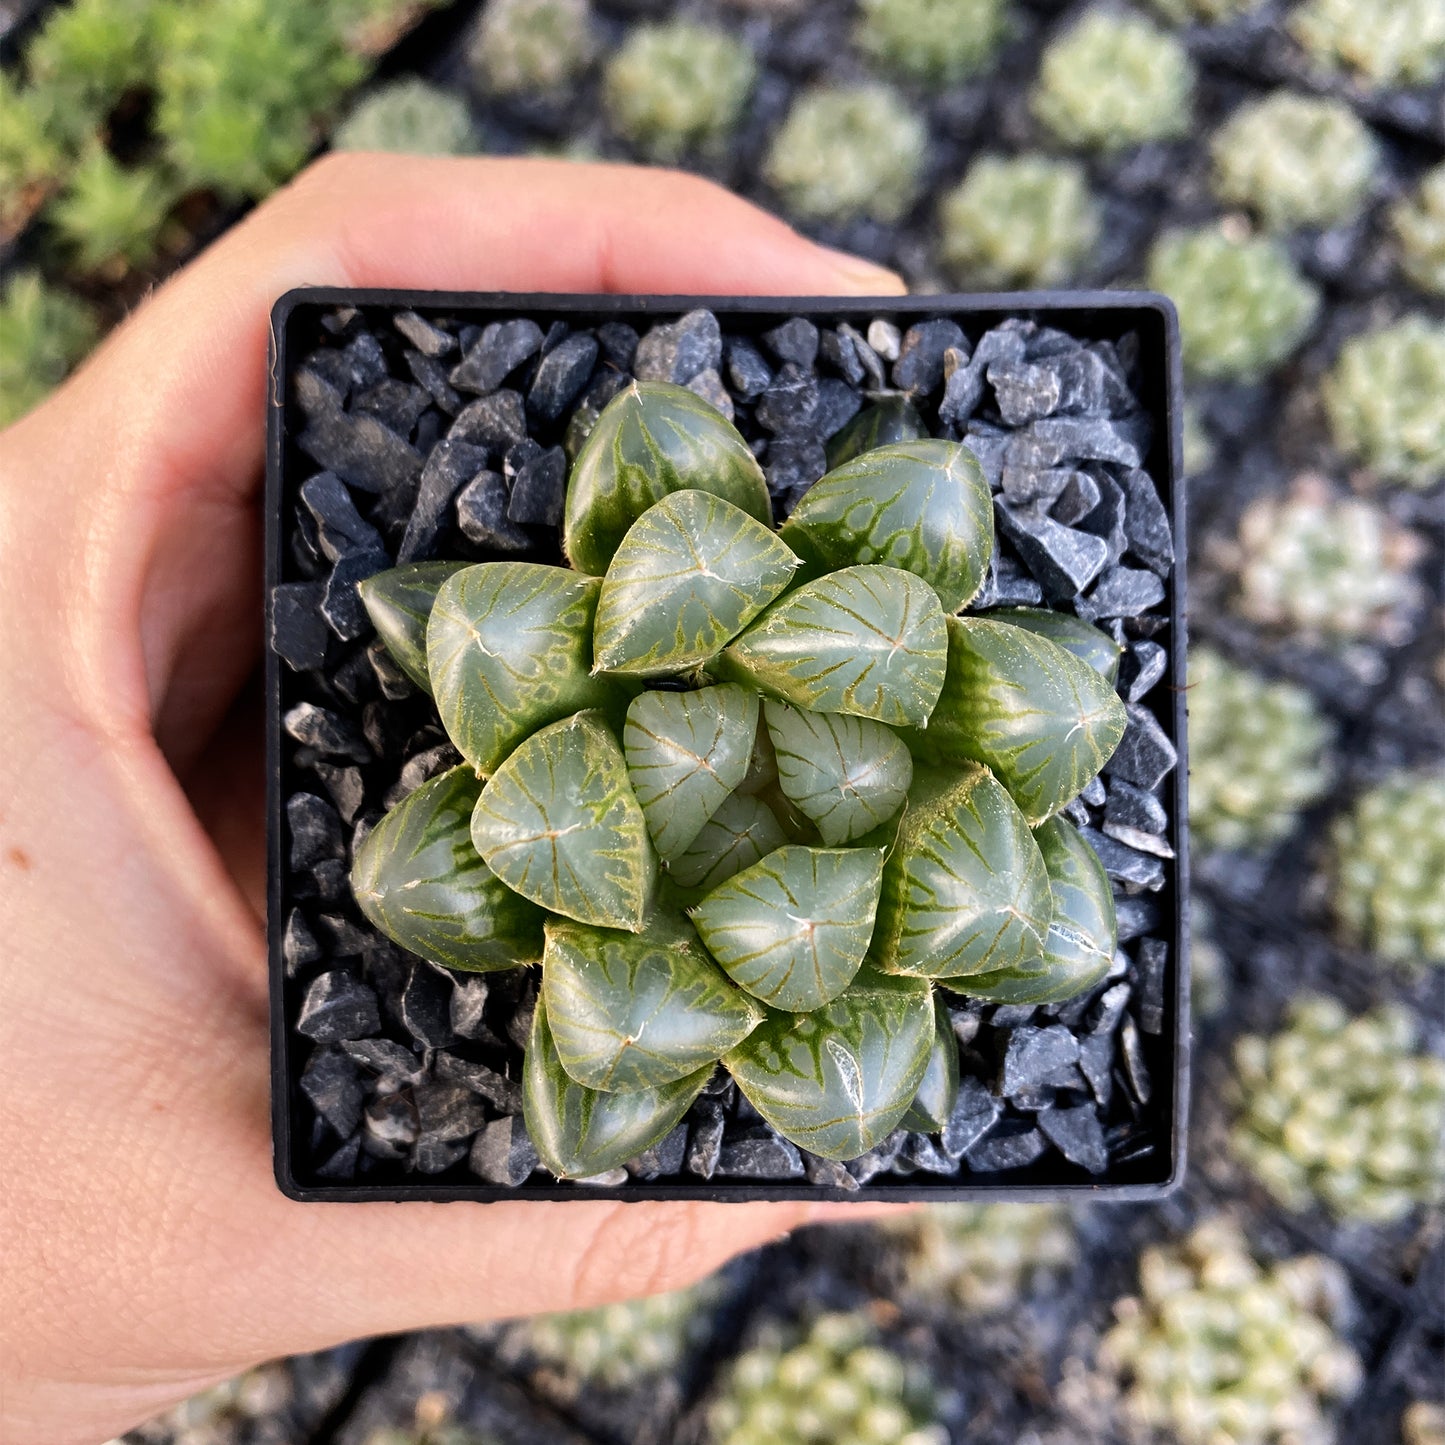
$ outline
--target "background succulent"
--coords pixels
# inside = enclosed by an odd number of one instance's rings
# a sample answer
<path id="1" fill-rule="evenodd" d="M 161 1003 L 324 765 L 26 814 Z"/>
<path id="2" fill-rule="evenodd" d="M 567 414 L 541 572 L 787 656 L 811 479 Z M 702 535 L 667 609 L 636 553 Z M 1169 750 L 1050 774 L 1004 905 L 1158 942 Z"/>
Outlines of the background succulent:
<path id="1" fill-rule="evenodd" d="M 530 93 L 557 94 L 586 68 L 597 51 L 589 0 L 489 0 L 481 12 L 468 45 L 467 60 L 482 89 L 505 97 Z"/>
<path id="2" fill-rule="evenodd" d="M 1180 25 L 1196 21 L 1207 24 L 1223 23 L 1258 8 L 1263 0 L 1149 0 L 1152 9 L 1167 20 Z"/>
<path id="3" fill-rule="evenodd" d="M 0 296 L 0 425 L 8 424 L 33 407 L 91 346 L 99 328 L 91 309 L 76 296 L 48 284 L 34 271 L 17 271 L 9 277 Z"/>
<path id="4" fill-rule="evenodd" d="M 81 270 L 98 271 L 144 265 L 157 249 L 165 221 L 176 199 L 175 181 L 157 166 L 120 166 L 101 145 L 95 144 L 72 171 L 68 181 L 51 206 L 49 216 L 59 236 Z"/>
<path id="5" fill-rule="evenodd" d="M 338 150 L 397 152 L 424 155 L 462 155 L 478 150 L 478 139 L 467 102 L 462 96 L 414 77 L 401 79 L 372 91 L 349 114 L 333 133 L 332 148 Z"/>
<path id="6" fill-rule="evenodd" d="M 1403 1445 L 1441 1445 L 1445 1440 L 1445 1406 L 1425 1401 L 1415 1401 L 1408 1406 L 1404 1413 L 1401 1426 Z"/>
<path id="7" fill-rule="evenodd" d="M 1290 13 L 1287 23 L 1290 32 L 1317 66 L 1326 71 L 1349 70 L 1369 84 L 1381 87 L 1430 84 L 1445 73 L 1445 15 L 1433 0 L 1305 0 Z"/>
<path id="8" fill-rule="evenodd" d="M 1265 1187 L 1286 1207 L 1302 1211 L 1318 1200 L 1339 1217 L 1385 1224 L 1445 1194 L 1445 1060 L 1419 1051 L 1418 1023 L 1406 1009 L 1386 1006 L 1352 1018 L 1335 1000 L 1308 995 L 1292 1002 L 1285 1028 L 1270 1038 L 1252 1035 L 1240 1039 L 1235 1048 L 1237 1121 L 1232 1135 L 1235 1150 Z"/>
<path id="9" fill-rule="evenodd" d="M 1403 269 L 1411 281 L 1422 290 L 1445 296 L 1445 161 L 1424 174 L 1414 193 L 1398 202 L 1392 213 L 1392 222 L 1400 243 Z"/>
<path id="10" fill-rule="evenodd" d="M 855 34 L 859 48 L 902 76 L 934 85 L 955 83 L 987 67 L 1010 28 L 1008 0 L 862 0 Z"/>

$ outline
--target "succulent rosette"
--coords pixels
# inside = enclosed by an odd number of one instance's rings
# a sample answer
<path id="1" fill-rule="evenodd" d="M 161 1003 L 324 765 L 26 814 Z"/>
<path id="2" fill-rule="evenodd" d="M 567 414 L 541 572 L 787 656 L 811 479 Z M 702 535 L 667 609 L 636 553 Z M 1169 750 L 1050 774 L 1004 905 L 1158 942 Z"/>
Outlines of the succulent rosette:
<path id="1" fill-rule="evenodd" d="M 1117 946 L 1111 887 L 1096 855 L 1059 812 L 1093 779 L 1122 737 L 1126 714 L 1112 687 L 1118 646 L 1080 619 L 1022 610 L 985 617 L 959 614 L 980 593 L 994 542 L 990 491 L 975 456 L 962 445 L 882 428 L 815 484 L 778 532 L 757 462 L 729 421 L 690 392 L 662 383 L 637 383 L 608 403 L 575 460 L 564 518 L 567 567 L 516 561 L 411 564 L 378 574 L 362 586 L 363 601 L 394 660 L 427 693 L 464 762 L 412 792 L 376 825 L 357 852 L 352 887 L 366 916 L 398 944 L 449 969 L 478 971 L 541 965 L 523 1085 L 526 1124 L 544 1165 L 559 1177 L 587 1177 L 621 1165 L 670 1131 L 722 1065 L 758 1113 L 795 1144 L 832 1160 L 861 1156 L 904 1120 L 935 1131 L 947 1119 L 958 1084 L 958 1054 L 935 988 L 1009 1002 L 1061 1002 L 1095 985 L 1108 970 Z"/>

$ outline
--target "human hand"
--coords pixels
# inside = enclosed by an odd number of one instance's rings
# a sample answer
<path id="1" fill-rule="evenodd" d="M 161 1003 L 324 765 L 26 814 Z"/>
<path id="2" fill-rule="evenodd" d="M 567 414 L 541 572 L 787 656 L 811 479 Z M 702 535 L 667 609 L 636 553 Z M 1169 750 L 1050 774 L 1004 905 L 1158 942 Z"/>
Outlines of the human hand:
<path id="1" fill-rule="evenodd" d="M 348 156 L 320 161 L 157 292 L 58 394 L 0 437 L 0 645 L 11 684 L 0 718 L 0 1047 L 12 1153 L 0 1181 L 0 1436 L 16 1445 L 98 1441 L 252 1362 L 367 1334 L 575 1307 L 684 1285 L 739 1252 L 826 1213 L 817 1206 L 575 1203 L 297 1205 L 272 1182 L 268 1113 L 261 725 L 246 688 L 261 650 L 259 493 L 269 305 L 285 289 L 307 283 L 458 289 L 794 294 L 899 292 L 893 274 L 817 246 L 710 184 L 670 172 L 538 162 Z"/>

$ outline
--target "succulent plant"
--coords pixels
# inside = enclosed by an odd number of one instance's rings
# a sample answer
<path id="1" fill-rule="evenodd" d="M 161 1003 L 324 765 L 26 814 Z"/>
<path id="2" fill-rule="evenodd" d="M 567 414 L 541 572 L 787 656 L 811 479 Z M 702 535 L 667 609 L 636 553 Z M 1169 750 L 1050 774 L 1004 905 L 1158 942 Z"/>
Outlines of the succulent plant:
<path id="1" fill-rule="evenodd" d="M 753 1344 L 733 1361 L 707 1417 L 711 1445 L 826 1445 L 845 1440 L 852 1445 L 946 1445 L 950 1434 L 936 1418 L 935 1394 L 924 1372 L 880 1343 L 866 1315 L 835 1312 L 820 1315 L 799 1334 L 774 1326 L 762 1330 Z"/>
<path id="2" fill-rule="evenodd" d="M 906 77 L 931 85 L 954 84 L 988 67 L 1009 29 L 1008 0 L 862 0 L 855 36 L 860 50 Z"/>
<path id="3" fill-rule="evenodd" d="M 1334 1408 L 1357 1390 L 1362 1374 L 1360 1359 L 1342 1336 L 1354 1309 L 1346 1275 L 1337 1263 L 1321 1255 L 1302 1255 L 1263 1265 L 1254 1259 L 1238 1226 L 1222 1216 L 1201 1222 L 1180 1244 L 1151 1246 L 1140 1258 L 1140 1294 L 1115 1303 L 1116 1322 L 1100 1344 L 1100 1364 L 1124 1384 L 1124 1408 L 1137 1425 L 1188 1445 L 1305 1445 L 1326 1445 L 1335 1438 Z"/>
<path id="4" fill-rule="evenodd" d="M 1193 477 L 1210 468 L 1215 463 L 1216 449 L 1214 440 L 1197 403 L 1186 400 L 1183 410 L 1183 469 L 1186 477 Z"/>
<path id="5" fill-rule="evenodd" d="M 742 113 L 756 78 L 757 63 L 748 44 L 725 31 L 685 19 L 637 26 L 607 62 L 604 79 L 604 103 L 612 127 L 652 159 L 673 161 L 693 150 L 717 149 L 725 140 Z"/>
<path id="6" fill-rule="evenodd" d="M 93 345 L 98 335 L 98 324 L 92 310 L 76 296 L 47 284 L 35 271 L 12 272 L 0 296 L 0 426 L 9 424 L 40 401 Z"/>
<path id="7" fill-rule="evenodd" d="M 989 1313 L 1012 1306 L 1023 1293 L 1043 1289 L 1069 1271 L 1078 1261 L 1078 1240 L 1068 1211 L 1055 1205 L 932 1205 L 883 1227 L 904 1249 L 904 1290 L 909 1297 L 971 1314 Z"/>
<path id="8" fill-rule="evenodd" d="M 1055 138 L 1067 145 L 1091 150 L 1116 151 L 1148 141 L 1170 139 L 1188 133 L 1195 77 L 1192 61 L 1179 41 L 1141 17 L 1092 8 L 1046 47 L 1029 101 L 1034 115 Z"/>
<path id="9" fill-rule="evenodd" d="M 572 568 L 517 562 L 413 564 L 375 575 L 359 591 L 397 665 L 433 695 L 441 722 L 466 762 L 421 785 L 380 820 L 357 851 L 351 885 L 364 914 L 394 941 L 448 968 L 485 971 L 541 961 L 542 979 L 524 1070 L 525 1119 L 542 1160 L 559 1177 L 595 1175 L 629 1160 L 677 1124 L 721 1061 L 755 1109 L 781 1133 L 817 1154 L 843 1160 L 867 1152 L 908 1114 L 937 1050 L 933 981 L 979 997 L 1043 1003 L 1076 995 L 1107 972 L 1116 934 L 1111 888 L 1097 857 L 1058 812 L 1098 772 L 1124 733 L 1125 713 L 1106 675 L 1040 630 L 993 618 L 950 615 L 979 592 L 994 538 L 989 488 L 973 455 L 957 443 L 925 439 L 877 447 L 824 475 L 777 533 L 760 467 L 737 431 L 693 392 L 664 383 L 633 383 L 605 407 L 576 457 L 566 500 L 563 543 Z"/>
<path id="10" fill-rule="evenodd" d="M 558 94 L 588 66 L 596 51 L 589 0 L 488 0 L 472 33 L 467 52 L 468 63 L 481 88 L 496 95 Z"/>
<path id="11" fill-rule="evenodd" d="M 1445 16 L 1436 0 L 1304 0 L 1288 15 L 1287 29 L 1322 71 L 1351 71 L 1368 84 L 1379 87 L 1429 85 L 1445 74 Z"/>
<path id="12" fill-rule="evenodd" d="M 1445 771 L 1400 771 L 1362 793 L 1350 811 L 1338 818 L 1332 831 L 1334 863 L 1332 896 L 1337 924 L 1349 940 L 1392 962 L 1407 966 L 1445 963 L 1445 892 L 1439 885 L 1445 874 Z"/>
<path id="13" fill-rule="evenodd" d="M 1087 258 L 1100 236 L 1100 213 L 1081 165 L 1033 154 L 1015 158 L 987 155 L 975 160 L 962 182 L 944 196 L 940 204 L 940 255 L 945 266 L 965 283 L 987 288 L 1056 286 L 1070 279 Z"/>
<path id="14" fill-rule="evenodd" d="M 1414 193 L 1398 202 L 1391 212 L 1392 223 L 1401 247 L 1401 264 L 1406 275 L 1419 289 L 1438 295 L 1445 295 L 1445 161 L 1425 173 Z"/>
<path id="15" fill-rule="evenodd" d="M 479 150 L 478 139 L 466 100 L 461 95 L 414 77 L 405 77 L 380 87 L 364 96 L 332 134 L 331 145 L 334 150 L 391 152 L 424 155 L 465 155 Z"/>
<path id="16" fill-rule="evenodd" d="M 1148 262 L 1148 285 L 1171 296 L 1179 311 L 1185 364 L 1194 375 L 1206 379 L 1254 380 L 1290 356 L 1313 324 L 1320 304 L 1316 289 L 1301 277 L 1283 247 L 1271 238 L 1251 237 L 1227 221 L 1220 225 L 1168 232 L 1155 243 Z"/>
<path id="17" fill-rule="evenodd" d="M 1241 850 L 1264 848 L 1289 834 L 1300 811 L 1321 798 L 1333 779 L 1324 754 L 1332 732 L 1307 691 L 1291 683 L 1270 681 L 1230 662 L 1212 648 L 1192 648 L 1189 661 L 1190 767 L 1190 820 L 1194 834 L 1204 849 Z"/>
<path id="18" fill-rule="evenodd" d="M 1445 324 L 1413 313 L 1392 324 L 1354 336 L 1346 341 L 1322 385 L 1322 399 L 1335 447 L 1382 480 L 1421 489 L 1429 488 L 1445 477 Z"/>
<path id="19" fill-rule="evenodd" d="M 1353 1018 L 1334 999 L 1309 995 L 1293 1000 L 1285 1028 L 1271 1037 L 1243 1036 L 1235 1047 L 1236 1122 L 1232 1135 L 1233 1148 L 1270 1192 L 1287 1208 L 1303 1211 L 1316 1199 L 1338 1217 L 1384 1224 L 1445 1197 L 1445 1060 L 1419 1051 L 1419 1029 L 1412 1013 L 1400 1006 L 1385 1006 Z"/>
<path id="20" fill-rule="evenodd" d="M 1281 90 L 1238 107 L 1216 133 L 1211 145 L 1214 193 L 1225 204 L 1247 207 L 1269 230 L 1282 231 L 1298 226 L 1327 226 L 1351 222 L 1365 204 L 1379 161 L 1379 149 L 1368 127 L 1342 101 Z"/>
<path id="21" fill-rule="evenodd" d="M 1309 473 L 1297 478 L 1285 496 L 1265 494 L 1249 504 L 1241 518 L 1236 545 L 1223 551 L 1239 582 L 1234 607 L 1250 621 L 1269 627 L 1284 628 L 1315 640 L 1372 637 L 1387 641 L 1403 641 L 1403 615 L 1417 599 L 1418 589 L 1410 572 L 1424 553 L 1419 538 L 1394 523 L 1383 509 L 1367 499 L 1337 496 L 1323 478 Z"/>
<path id="22" fill-rule="evenodd" d="M 21 227 L 63 173 L 67 163 L 66 149 L 56 134 L 54 97 L 33 87 L 23 86 L 6 71 L 0 70 L 0 229 L 9 234 Z"/>
<path id="23" fill-rule="evenodd" d="M 918 193 L 928 139 L 923 121 L 889 86 L 871 83 L 846 87 L 819 87 L 806 91 L 797 99 L 770 146 L 764 169 L 767 182 L 781 193 L 792 213 L 807 220 L 845 220 L 863 216 L 894 222 L 906 212 Z"/>
<path id="24" fill-rule="evenodd" d="M 177 196 L 174 182 L 157 166 L 122 166 L 97 142 L 71 171 L 68 182 L 47 211 L 50 220 L 80 270 L 95 272 L 118 270 L 144 265 L 154 255 L 165 223 Z"/>

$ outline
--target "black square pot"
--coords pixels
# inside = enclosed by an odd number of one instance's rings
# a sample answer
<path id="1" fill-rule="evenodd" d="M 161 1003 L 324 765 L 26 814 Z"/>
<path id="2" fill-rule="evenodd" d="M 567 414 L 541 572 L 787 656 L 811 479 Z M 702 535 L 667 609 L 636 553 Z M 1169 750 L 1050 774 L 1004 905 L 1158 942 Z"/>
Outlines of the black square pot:
<path id="1" fill-rule="evenodd" d="M 288 292 L 273 308 L 266 500 L 266 584 L 268 639 L 276 626 L 300 628 L 315 650 L 310 670 L 267 649 L 268 885 L 274 1163 L 279 1186 L 302 1201 L 570 1199 L 583 1198 L 751 1201 L 807 1198 L 930 1201 L 1142 1200 L 1160 1197 L 1180 1183 L 1184 1168 L 1189 1076 L 1187 764 L 1185 750 L 1185 499 L 1181 473 L 1181 387 L 1177 317 L 1168 299 L 1147 292 L 1046 292 L 869 299 L 609 296 L 415 292 L 314 288 Z M 837 1188 L 800 1178 L 778 1180 L 674 1174 L 606 1186 L 557 1182 L 540 1170 L 519 1186 L 481 1182 L 455 1148 L 429 1160 L 429 1174 L 356 1152 L 340 1160 L 342 1133 L 321 1123 L 302 1075 L 317 1046 L 295 1028 L 307 984 L 335 961 L 359 967 L 358 934 L 369 930 L 351 906 L 350 935 L 316 924 L 321 913 L 344 918 L 351 901 L 343 870 L 348 849 L 331 828 L 330 854 L 339 860 L 297 880 L 286 801 L 299 791 L 325 792 L 313 768 L 318 754 L 286 731 L 283 720 L 299 702 L 319 702 L 343 717 L 355 736 L 389 727 L 389 711 L 408 704 L 378 700 L 375 675 L 362 654 L 370 632 L 320 619 L 319 540 L 297 516 L 300 484 L 322 469 L 297 442 L 307 422 L 297 384 L 297 363 L 320 346 L 341 347 L 358 327 L 386 339 L 382 349 L 365 342 L 355 357 L 363 373 L 385 353 L 391 377 L 436 391 L 438 368 L 417 370 L 419 328 L 409 320 L 405 339 L 393 322 L 403 312 L 443 321 L 459 333 L 504 318 L 531 317 L 545 333 L 559 321 L 576 330 L 622 320 L 641 332 L 698 308 L 714 312 L 726 337 L 756 338 L 795 315 L 827 328 L 884 319 L 903 329 L 933 317 L 953 320 L 973 345 L 988 328 L 1015 318 L 1058 328 L 1086 342 L 1138 338 L 1133 373 L 1136 396 L 1153 424 L 1145 463 L 1172 522 L 1176 560 L 1155 613 L 1169 647 L 1168 671 L 1139 701 L 1178 753 L 1178 764 L 1164 786 L 1169 818 L 1162 887 L 1149 894 L 1152 976 L 1127 1058 L 1117 1053 L 1109 1166 L 1092 1175 L 1052 1148 L 1024 1167 L 991 1173 L 965 1164 L 956 1174 L 882 1172 L 858 1188 Z M 333 1110 L 361 1112 L 344 1081 L 330 1095 Z M 309 921 L 313 943 L 286 941 L 292 915 Z M 546 444 L 561 440 L 565 414 L 537 425 Z M 556 540 L 541 536 L 537 557 L 557 562 Z M 424 450 L 448 419 L 439 412 L 418 447 Z M 416 729 L 422 716 L 414 711 L 399 726 Z M 416 1044 L 418 1069 L 432 1052 Z M 367 781 L 367 798 L 386 786 Z"/>

